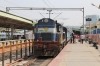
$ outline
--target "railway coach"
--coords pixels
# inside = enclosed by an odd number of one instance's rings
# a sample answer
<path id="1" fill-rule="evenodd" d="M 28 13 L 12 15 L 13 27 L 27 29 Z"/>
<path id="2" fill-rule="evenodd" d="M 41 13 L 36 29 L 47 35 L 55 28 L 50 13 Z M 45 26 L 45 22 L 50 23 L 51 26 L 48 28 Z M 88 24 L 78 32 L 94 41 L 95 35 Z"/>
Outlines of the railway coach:
<path id="1" fill-rule="evenodd" d="M 58 22 L 54 20 L 49 18 L 42 18 L 44 19 L 40 19 L 36 25 L 35 23 L 34 30 L 34 37 L 35 35 L 34 44 L 34 54 L 37 56 L 56 56 L 60 51 L 66 44 L 67 40 L 67 28 L 66 28 L 62 25 L 58 23 L 56 23 Z"/>

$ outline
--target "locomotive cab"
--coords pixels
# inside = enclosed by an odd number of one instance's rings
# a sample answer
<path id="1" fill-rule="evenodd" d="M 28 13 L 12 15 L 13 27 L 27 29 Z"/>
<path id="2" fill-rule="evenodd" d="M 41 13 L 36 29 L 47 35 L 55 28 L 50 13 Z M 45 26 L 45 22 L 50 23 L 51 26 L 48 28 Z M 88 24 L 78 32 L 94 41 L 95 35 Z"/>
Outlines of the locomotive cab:
<path id="1" fill-rule="evenodd" d="M 44 55 L 49 56 L 54 56 L 56 52 L 56 56 L 59 52 L 60 50 L 60 44 L 63 48 L 64 45 L 62 44 L 64 44 L 65 34 L 67 34 L 65 30 L 64 31 L 64 27 L 60 24 L 56 22 L 58 21 L 55 21 L 49 18 L 43 18 L 42 20 L 41 18 L 35 26 L 34 29 L 35 35 L 34 44 L 34 48 L 35 54 L 41 56 L 46 56 Z"/>

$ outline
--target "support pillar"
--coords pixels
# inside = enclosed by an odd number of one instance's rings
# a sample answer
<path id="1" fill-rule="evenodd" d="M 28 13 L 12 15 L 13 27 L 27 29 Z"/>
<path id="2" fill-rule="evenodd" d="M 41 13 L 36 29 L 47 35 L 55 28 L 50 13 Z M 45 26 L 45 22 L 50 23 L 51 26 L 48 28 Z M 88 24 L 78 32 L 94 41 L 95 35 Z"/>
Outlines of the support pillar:
<path id="1" fill-rule="evenodd" d="M 24 28 L 24 39 L 26 39 L 25 35 L 26 31 Z"/>
<path id="2" fill-rule="evenodd" d="M 67 30 L 65 30 L 66 40 L 66 45 L 68 40 L 67 35 Z"/>
<path id="3" fill-rule="evenodd" d="M 6 40 L 8 39 L 7 36 L 8 31 L 7 33 L 7 27 L 6 29 Z"/>
<path id="4" fill-rule="evenodd" d="M 4 63 L 4 59 L 5 55 L 4 57 L 5 53 L 4 55 L 5 49 L 5 42 L 2 42 L 2 66 L 6 66 L 4 65 L 5 61 Z"/>
<path id="5" fill-rule="evenodd" d="M 83 35 L 84 33 L 84 6 L 83 8 Z"/>
<path id="6" fill-rule="evenodd" d="M 10 41 L 10 63 L 12 63 L 12 41 Z"/>
<path id="7" fill-rule="evenodd" d="M 13 31 L 14 25 L 11 25 L 11 40 L 13 40 Z"/>
<path id="8" fill-rule="evenodd" d="M 8 41 L 10 38 L 10 32 L 8 27 Z"/>
<path id="9" fill-rule="evenodd" d="M 27 53 L 27 40 L 24 40 L 25 48 L 25 54 L 24 59 L 27 59 L 28 58 Z"/>

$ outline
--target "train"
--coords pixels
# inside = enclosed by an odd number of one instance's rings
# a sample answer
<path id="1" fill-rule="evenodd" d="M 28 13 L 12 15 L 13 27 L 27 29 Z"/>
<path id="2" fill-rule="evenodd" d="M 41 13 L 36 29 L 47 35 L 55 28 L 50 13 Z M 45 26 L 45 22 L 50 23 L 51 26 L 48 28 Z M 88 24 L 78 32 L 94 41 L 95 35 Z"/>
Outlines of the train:
<path id="1" fill-rule="evenodd" d="M 24 36 L 24 32 L 19 32 L 13 33 L 13 40 L 24 39 L 29 40 L 30 39 L 34 39 L 34 34 L 32 34 L 32 31 L 27 31 Z M 11 39 L 11 33 L 9 31 L 9 34 L 5 32 L 0 32 L 0 41 L 12 40 Z"/>
<path id="2" fill-rule="evenodd" d="M 8 40 L 8 35 L 10 39 L 11 36 L 11 33 L 7 34 L 4 32 L 0 32 L 0 41 L 3 41 Z M 13 36 L 13 40 L 18 39 L 23 39 L 24 35 L 23 33 L 14 33 Z"/>
<path id="3" fill-rule="evenodd" d="M 64 47 L 67 43 L 70 38 L 70 36 L 69 38 L 70 33 L 67 29 L 66 27 L 65 27 L 61 24 L 56 21 L 58 20 L 54 20 L 49 18 L 43 18 L 37 21 L 39 22 L 36 24 L 35 23 L 34 30 L 34 55 L 37 56 L 56 56 Z"/>

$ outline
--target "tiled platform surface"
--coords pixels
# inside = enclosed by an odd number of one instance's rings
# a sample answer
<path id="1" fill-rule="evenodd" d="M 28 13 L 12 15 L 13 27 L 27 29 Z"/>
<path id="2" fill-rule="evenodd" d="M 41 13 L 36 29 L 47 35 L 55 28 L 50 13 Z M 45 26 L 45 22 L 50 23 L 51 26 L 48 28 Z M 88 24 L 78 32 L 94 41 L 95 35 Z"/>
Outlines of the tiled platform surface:
<path id="1" fill-rule="evenodd" d="M 79 42 L 78 42 L 74 44 L 70 44 L 70 43 L 67 45 L 65 47 L 56 58 L 55 57 L 51 63 L 50 62 L 48 66 L 100 66 L 100 47 L 99 45 L 99 49 L 95 49 L 95 47 L 93 47 L 93 44 L 89 44 L 84 42 L 84 44 L 82 44 Z"/>

